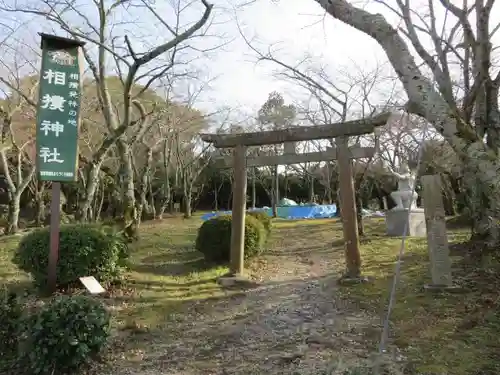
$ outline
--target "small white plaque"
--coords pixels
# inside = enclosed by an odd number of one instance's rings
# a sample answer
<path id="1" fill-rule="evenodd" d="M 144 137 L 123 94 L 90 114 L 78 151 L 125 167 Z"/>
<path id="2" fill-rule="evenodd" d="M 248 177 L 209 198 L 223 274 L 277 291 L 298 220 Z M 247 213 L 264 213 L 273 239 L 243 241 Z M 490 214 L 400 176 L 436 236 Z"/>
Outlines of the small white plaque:
<path id="1" fill-rule="evenodd" d="M 79 278 L 80 281 L 91 294 L 99 294 L 105 292 L 105 290 L 101 285 L 96 279 L 95 277 L 91 276 L 86 276 L 88 277 L 83 277 Z"/>

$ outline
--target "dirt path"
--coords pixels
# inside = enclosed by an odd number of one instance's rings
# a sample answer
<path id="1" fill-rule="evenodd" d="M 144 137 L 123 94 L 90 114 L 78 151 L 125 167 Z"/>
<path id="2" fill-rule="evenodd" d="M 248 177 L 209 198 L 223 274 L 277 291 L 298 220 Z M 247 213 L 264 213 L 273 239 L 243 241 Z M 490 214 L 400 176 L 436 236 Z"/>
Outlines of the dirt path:
<path id="1" fill-rule="evenodd" d="M 257 276 L 262 285 L 239 295 L 217 300 L 186 305 L 186 313 L 176 317 L 175 324 L 167 323 L 164 329 L 148 333 L 148 346 L 144 351 L 140 365 L 133 370 L 129 367 L 123 374 L 207 375 L 212 374 L 304 374 L 343 373 L 339 372 L 322 372 L 337 364 L 359 364 L 368 358 L 366 338 L 371 336 L 378 320 L 361 312 L 347 311 L 336 296 L 335 280 L 340 275 L 331 272 L 333 268 L 331 238 L 328 243 L 322 230 L 312 228 L 298 238 L 284 229 L 275 232 L 273 248 L 279 249 L 252 265 L 251 269 Z"/>

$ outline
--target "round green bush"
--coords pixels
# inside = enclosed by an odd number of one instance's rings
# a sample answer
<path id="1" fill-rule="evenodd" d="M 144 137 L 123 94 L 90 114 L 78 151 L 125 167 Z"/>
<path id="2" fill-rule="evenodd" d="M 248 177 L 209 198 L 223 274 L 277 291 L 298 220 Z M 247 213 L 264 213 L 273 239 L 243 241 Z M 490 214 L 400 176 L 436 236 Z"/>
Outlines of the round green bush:
<path id="1" fill-rule="evenodd" d="M 263 225 L 266 231 L 268 236 L 269 236 L 272 230 L 272 219 L 266 212 L 262 211 L 249 211 L 251 212 L 247 212 L 247 215 L 257 218 Z"/>
<path id="2" fill-rule="evenodd" d="M 196 241 L 196 249 L 204 254 L 205 258 L 210 261 L 214 262 L 218 264 L 223 264 L 229 262 L 230 258 L 231 228 L 231 216 L 225 215 L 218 216 L 204 222 L 199 229 Z M 245 259 L 251 258 L 261 253 L 266 239 L 266 231 L 262 223 L 254 217 L 250 216 L 246 216 L 245 223 L 245 230 L 244 251 Z"/>
<path id="3" fill-rule="evenodd" d="M 57 286 L 61 287 L 76 284 L 81 276 L 94 276 L 101 282 L 109 282 L 120 277 L 125 267 L 128 256 L 128 247 L 123 237 L 116 235 L 96 226 L 88 225 L 68 225 L 61 227 L 60 232 L 59 257 L 57 267 Z M 20 269 L 30 273 L 36 286 L 42 288 L 46 285 L 47 277 L 48 258 L 50 246 L 50 235 L 49 228 L 45 228 L 30 233 L 21 239 L 13 260 Z"/>
<path id="4" fill-rule="evenodd" d="M 27 367 L 27 373 L 37 375 L 64 374 L 74 374 L 95 359 L 107 342 L 109 335 L 110 315 L 102 303 L 90 297 L 82 296 L 59 296 L 46 305 L 37 313 L 30 318 L 25 328 L 25 342 L 21 344 L 22 351 L 21 356 L 23 365 Z"/>

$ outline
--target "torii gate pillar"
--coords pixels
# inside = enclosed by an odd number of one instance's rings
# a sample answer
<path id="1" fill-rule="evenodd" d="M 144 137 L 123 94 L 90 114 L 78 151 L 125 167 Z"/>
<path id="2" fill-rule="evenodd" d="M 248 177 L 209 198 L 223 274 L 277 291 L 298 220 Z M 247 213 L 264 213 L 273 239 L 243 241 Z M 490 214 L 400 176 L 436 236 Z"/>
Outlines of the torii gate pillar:
<path id="1" fill-rule="evenodd" d="M 338 152 L 338 162 L 340 197 L 339 201 L 342 218 L 342 223 L 345 245 L 346 272 L 343 278 L 345 282 L 349 279 L 356 280 L 360 279 L 361 259 L 359 249 L 359 238 L 355 199 L 355 195 L 353 179 L 352 161 L 348 156 L 349 150 L 347 137 L 338 137 L 336 141 Z"/>
<path id="2" fill-rule="evenodd" d="M 231 276 L 242 276 L 244 271 L 244 254 L 245 224 L 246 199 L 247 185 L 246 149 L 246 146 L 238 145 L 233 149 L 234 169 L 233 195 L 232 202 L 232 219 L 231 238 L 230 261 L 230 272 Z"/>

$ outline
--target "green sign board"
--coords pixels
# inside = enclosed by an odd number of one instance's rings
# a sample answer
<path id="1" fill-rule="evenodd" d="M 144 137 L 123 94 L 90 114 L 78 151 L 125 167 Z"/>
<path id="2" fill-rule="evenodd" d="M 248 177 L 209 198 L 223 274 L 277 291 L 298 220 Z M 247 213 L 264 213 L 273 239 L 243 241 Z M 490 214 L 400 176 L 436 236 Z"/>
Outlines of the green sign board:
<path id="1" fill-rule="evenodd" d="M 79 124 L 81 83 L 79 49 L 82 43 L 57 37 L 42 35 L 42 66 L 40 74 L 36 137 L 37 149 L 37 164 L 39 179 L 43 181 L 76 181 L 78 161 L 78 132 Z"/>

